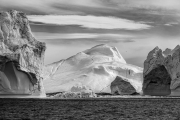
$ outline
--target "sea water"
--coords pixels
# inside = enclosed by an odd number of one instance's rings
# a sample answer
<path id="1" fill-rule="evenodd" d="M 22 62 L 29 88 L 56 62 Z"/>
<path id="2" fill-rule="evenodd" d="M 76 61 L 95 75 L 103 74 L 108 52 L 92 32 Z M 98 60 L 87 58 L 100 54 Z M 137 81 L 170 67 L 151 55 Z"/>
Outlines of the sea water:
<path id="1" fill-rule="evenodd" d="M 131 119 L 135 120 L 140 119 L 144 120 L 145 119 L 156 119 L 158 120 L 163 119 L 172 120 L 176 120 L 180 119 L 180 98 L 116 98 L 82 99 L 23 99 L 15 98 L 17 99 L 11 98 L 0 98 L 0 119 L 21 119 L 40 120 L 38 119 L 47 120 L 61 120 L 59 119 L 66 120 L 114 120 Z"/>

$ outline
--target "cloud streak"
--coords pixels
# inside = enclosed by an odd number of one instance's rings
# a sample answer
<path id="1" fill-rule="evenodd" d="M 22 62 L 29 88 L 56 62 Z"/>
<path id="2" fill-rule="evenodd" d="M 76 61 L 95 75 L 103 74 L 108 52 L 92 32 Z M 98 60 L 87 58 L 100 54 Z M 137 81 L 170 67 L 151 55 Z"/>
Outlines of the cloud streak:
<path id="1" fill-rule="evenodd" d="M 106 43 L 110 43 L 108 42 L 115 43 L 121 42 L 125 43 L 132 42 L 136 42 L 133 40 L 137 38 L 137 37 L 130 35 L 113 34 L 105 34 L 89 33 L 77 33 L 67 34 L 49 33 L 39 32 L 35 32 L 34 34 L 38 40 L 50 43 L 66 43 L 64 44 L 69 43 L 73 43 L 78 41 L 84 43 L 82 42 L 87 42 L 87 41 L 91 42 Z"/>
<path id="2" fill-rule="evenodd" d="M 40 22 L 48 24 L 62 25 L 60 26 L 67 25 L 77 25 L 88 28 L 99 29 L 118 29 L 135 30 L 144 29 L 148 29 L 152 26 L 144 24 L 132 21 L 132 20 L 123 19 L 119 18 L 111 17 L 100 17 L 88 15 L 88 16 L 70 15 L 43 15 L 45 16 L 37 15 L 32 15 L 28 16 L 29 20 L 35 22 Z"/>
<path id="3" fill-rule="evenodd" d="M 21 8 L 25 9 L 38 10 L 42 12 L 44 11 L 51 12 L 58 12 L 58 9 L 52 7 L 55 5 L 62 5 L 66 6 L 68 5 L 70 9 L 73 6 L 86 7 L 97 8 L 120 9 L 139 8 L 149 8 L 154 7 L 166 9 L 173 9 L 180 10 L 180 1 L 178 0 L 0 0 L 0 7 L 10 8 L 11 7 Z M 66 12 L 68 11 L 63 11 Z"/>
<path id="4" fill-rule="evenodd" d="M 37 33 L 34 33 L 37 38 L 38 39 L 42 39 L 40 40 L 47 39 L 51 39 L 49 40 L 54 39 L 74 39 L 89 38 L 95 38 L 99 36 L 96 34 L 90 34 L 86 33 L 82 34 L 84 33 L 79 33 L 65 34 L 51 33 L 35 32 Z"/>

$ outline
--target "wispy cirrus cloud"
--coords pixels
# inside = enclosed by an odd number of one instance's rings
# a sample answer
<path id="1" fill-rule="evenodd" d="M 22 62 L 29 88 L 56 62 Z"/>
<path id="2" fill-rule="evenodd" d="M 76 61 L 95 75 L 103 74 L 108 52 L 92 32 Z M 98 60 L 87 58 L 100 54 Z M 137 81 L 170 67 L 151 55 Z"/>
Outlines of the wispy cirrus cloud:
<path id="1" fill-rule="evenodd" d="M 151 8 L 156 9 L 154 8 L 171 9 L 180 11 L 180 1 L 178 0 L 0 0 L 0 8 L 14 8 L 28 10 L 36 12 L 37 11 L 43 13 L 57 13 L 61 14 L 66 13 L 70 13 L 70 12 L 67 8 L 67 10 L 58 9 L 53 5 L 60 6 L 65 6 L 70 9 L 74 7 L 85 7 L 84 10 L 88 7 L 93 9 L 94 8 L 117 9 L 116 10 L 122 9 L 141 8 Z M 73 12 L 75 11 L 70 11 Z"/>
<path id="2" fill-rule="evenodd" d="M 80 43 L 86 42 L 87 44 L 88 40 L 91 44 L 91 42 L 95 43 L 93 42 L 102 43 L 117 43 L 121 42 L 125 43 L 132 42 L 136 42 L 133 40 L 138 38 L 137 37 L 132 35 L 116 34 L 106 34 L 90 33 L 73 33 L 69 34 L 55 33 L 36 32 L 34 34 L 38 40 L 45 42 L 52 43 L 52 44 L 56 43 L 55 44 L 59 43 L 61 44 L 65 43 L 65 44 L 69 43 L 73 43 L 82 42 Z"/>
<path id="3" fill-rule="evenodd" d="M 88 28 L 101 29 L 121 29 L 132 30 L 147 29 L 151 27 L 152 26 L 141 23 L 135 22 L 131 20 L 124 19 L 112 17 L 100 17 L 88 15 L 89 16 L 71 15 L 43 15 L 45 16 L 39 15 L 32 15 L 28 16 L 29 20 L 35 22 L 40 22 L 48 24 L 54 24 L 63 26 L 64 25 L 77 25 Z"/>
<path id="4" fill-rule="evenodd" d="M 117 34 L 106 34 L 90 33 L 73 33 L 69 34 L 55 33 L 50 33 L 40 32 L 36 32 L 34 33 L 37 38 L 40 39 L 71 39 L 86 38 L 99 38 L 97 37 L 101 38 L 99 37 L 103 38 L 101 37 L 112 38 L 122 38 L 120 39 L 124 38 L 125 39 L 129 38 L 133 38 L 135 37 L 131 35 Z"/>

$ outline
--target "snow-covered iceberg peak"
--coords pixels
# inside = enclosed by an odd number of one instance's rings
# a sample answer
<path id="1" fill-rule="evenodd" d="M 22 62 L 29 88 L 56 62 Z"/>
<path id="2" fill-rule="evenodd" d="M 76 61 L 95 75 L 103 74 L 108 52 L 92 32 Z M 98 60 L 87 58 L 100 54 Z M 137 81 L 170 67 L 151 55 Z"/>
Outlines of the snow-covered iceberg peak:
<path id="1" fill-rule="evenodd" d="M 115 61 L 122 62 L 120 63 L 125 63 L 126 65 L 126 62 L 119 52 L 117 48 L 112 46 L 109 46 L 105 44 L 100 44 L 102 45 L 98 45 L 94 47 L 93 47 L 90 49 L 84 51 L 82 52 L 88 55 L 91 55 L 98 56 L 98 55 L 110 57 Z"/>
<path id="2" fill-rule="evenodd" d="M 80 52 L 73 56 L 64 60 L 47 65 L 44 70 L 44 81 L 45 89 L 47 93 L 60 92 L 66 91 L 67 92 L 72 90 L 73 86 L 75 86 L 82 87 L 80 86 L 85 86 L 90 89 L 95 93 L 104 92 L 111 93 L 110 85 L 114 80 L 117 76 L 119 76 L 131 83 L 138 93 L 140 93 L 142 88 L 142 73 L 143 69 L 139 67 L 132 65 L 126 63 L 126 62 L 119 52 L 116 47 L 109 46 L 107 45 L 101 44 L 81 52 Z"/>

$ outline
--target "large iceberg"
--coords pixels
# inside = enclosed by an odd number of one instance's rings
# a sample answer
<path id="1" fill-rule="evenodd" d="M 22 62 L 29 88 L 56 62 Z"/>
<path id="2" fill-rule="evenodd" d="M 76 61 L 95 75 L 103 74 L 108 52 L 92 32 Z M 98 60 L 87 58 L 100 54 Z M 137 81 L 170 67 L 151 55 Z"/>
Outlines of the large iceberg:
<path id="1" fill-rule="evenodd" d="M 173 50 L 169 49 L 164 50 L 163 53 L 161 49 L 157 47 L 152 50 L 148 55 L 147 58 L 144 63 L 144 69 L 143 74 L 144 78 L 143 85 L 143 91 L 145 95 L 167 96 L 180 96 L 180 47 L 178 44 Z"/>
<path id="2" fill-rule="evenodd" d="M 46 48 L 45 43 L 40 42 L 35 39 L 32 34 L 30 29 L 29 22 L 25 14 L 21 12 L 13 10 L 6 12 L 0 12 L 0 97 L 11 97 L 9 96 L 18 97 L 46 97 L 42 81 L 43 79 L 42 74 L 44 63 L 44 53 Z"/>
<path id="3" fill-rule="evenodd" d="M 116 76 L 118 76 L 122 78 L 127 80 L 135 89 L 137 93 L 141 93 L 142 91 L 142 85 L 143 79 L 142 81 L 143 76 L 142 74 L 143 70 L 142 68 L 132 65 L 126 63 L 126 62 L 119 52 L 116 47 L 114 47 L 106 45 L 97 45 L 97 46 L 79 53 L 67 59 L 56 62 L 45 66 L 44 73 L 44 84 L 45 90 L 47 93 L 64 92 L 71 91 L 74 87 L 75 86 L 80 86 L 78 87 L 85 86 L 91 90 L 95 93 L 111 93 L 111 83 L 115 80 Z"/>

